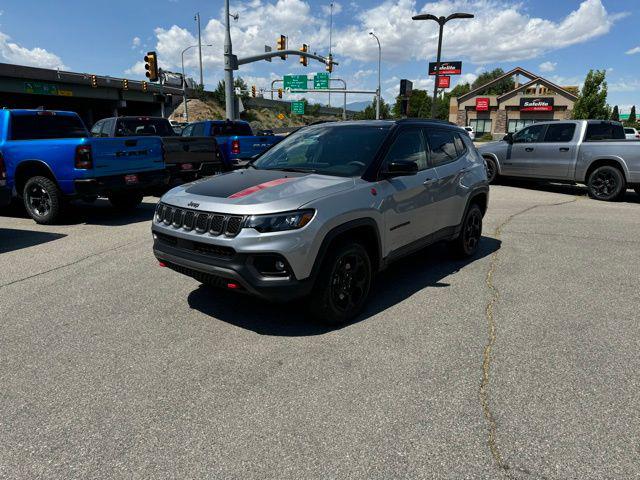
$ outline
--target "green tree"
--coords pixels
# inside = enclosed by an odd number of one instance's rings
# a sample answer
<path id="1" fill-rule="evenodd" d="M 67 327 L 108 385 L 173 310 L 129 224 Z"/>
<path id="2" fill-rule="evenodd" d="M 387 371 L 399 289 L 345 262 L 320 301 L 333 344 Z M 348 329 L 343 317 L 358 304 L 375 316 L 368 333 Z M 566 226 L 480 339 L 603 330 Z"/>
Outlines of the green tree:
<path id="1" fill-rule="evenodd" d="M 408 116 L 415 118 L 429 118 L 431 114 L 431 108 L 432 100 L 427 91 L 418 89 L 414 89 L 409 99 L 409 109 Z M 401 118 L 401 104 L 402 98 L 398 96 L 392 110 L 392 114 L 394 118 Z"/>
<path id="2" fill-rule="evenodd" d="M 589 119 L 606 120 L 610 118 L 611 114 L 611 108 L 606 104 L 607 96 L 606 70 L 590 70 L 586 77 L 582 89 L 574 106 L 573 115 L 573 119 Z"/>
<path id="3" fill-rule="evenodd" d="M 225 86 L 224 81 L 220 80 L 216 88 L 211 95 L 214 101 L 223 107 L 225 104 Z M 249 96 L 248 90 L 247 92 L 248 87 L 245 81 L 241 77 L 237 77 L 234 81 L 234 87 L 242 89 L 242 93 L 240 97 L 243 100 L 247 99 Z"/>
<path id="4" fill-rule="evenodd" d="M 512 77 L 504 79 L 497 83 L 486 88 L 478 93 L 489 95 L 501 95 L 515 89 L 515 82 Z M 497 68 L 489 72 L 484 72 L 478 76 L 471 86 L 471 90 L 478 88 L 504 75 L 505 73 L 501 68 Z"/>
<path id="5" fill-rule="evenodd" d="M 629 117 L 627 123 L 630 124 L 635 124 L 637 120 L 636 113 L 636 108 L 634 104 L 631 109 Z"/>
<path id="6" fill-rule="evenodd" d="M 354 119 L 359 120 L 368 120 L 376 118 L 376 113 L 377 97 L 374 97 L 372 103 L 366 107 L 363 111 L 358 113 L 354 115 Z M 386 119 L 391 118 L 391 113 L 389 105 L 381 98 L 380 117 L 382 119 Z"/>
<path id="7" fill-rule="evenodd" d="M 615 121 L 619 121 L 620 119 L 619 114 L 619 110 L 618 105 L 615 105 L 612 111 L 612 113 L 610 119 L 610 120 Z"/>

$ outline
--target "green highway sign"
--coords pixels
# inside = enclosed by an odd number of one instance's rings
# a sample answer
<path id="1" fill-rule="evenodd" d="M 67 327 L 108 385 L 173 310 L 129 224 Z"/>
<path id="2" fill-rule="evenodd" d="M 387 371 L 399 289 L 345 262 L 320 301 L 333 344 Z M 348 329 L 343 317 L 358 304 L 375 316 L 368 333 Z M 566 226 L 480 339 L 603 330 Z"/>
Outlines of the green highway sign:
<path id="1" fill-rule="evenodd" d="M 305 113 L 305 102 L 303 101 L 293 101 L 291 104 L 291 113 L 293 114 L 304 115 Z"/>
<path id="2" fill-rule="evenodd" d="M 285 75 L 283 81 L 284 79 L 284 90 L 307 90 L 307 79 L 308 81 L 307 75 Z"/>
<path id="3" fill-rule="evenodd" d="M 329 74 L 327 73 L 317 73 L 314 77 L 314 89 L 317 90 L 329 89 Z"/>
<path id="4" fill-rule="evenodd" d="M 24 92 L 30 94 L 46 95 L 63 96 L 73 96 L 73 92 L 70 90 L 63 90 L 59 89 L 56 85 L 46 83 L 38 82 L 24 82 Z"/>

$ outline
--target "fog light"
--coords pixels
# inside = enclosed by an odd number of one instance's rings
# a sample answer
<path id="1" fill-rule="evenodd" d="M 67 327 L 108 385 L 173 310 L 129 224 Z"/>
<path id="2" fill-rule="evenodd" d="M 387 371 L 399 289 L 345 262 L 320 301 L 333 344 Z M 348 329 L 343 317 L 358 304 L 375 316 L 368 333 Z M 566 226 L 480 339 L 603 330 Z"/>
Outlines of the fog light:
<path id="1" fill-rule="evenodd" d="M 275 263 L 276 270 L 279 271 L 284 271 L 286 267 L 285 263 L 283 261 L 279 260 L 278 259 Z"/>

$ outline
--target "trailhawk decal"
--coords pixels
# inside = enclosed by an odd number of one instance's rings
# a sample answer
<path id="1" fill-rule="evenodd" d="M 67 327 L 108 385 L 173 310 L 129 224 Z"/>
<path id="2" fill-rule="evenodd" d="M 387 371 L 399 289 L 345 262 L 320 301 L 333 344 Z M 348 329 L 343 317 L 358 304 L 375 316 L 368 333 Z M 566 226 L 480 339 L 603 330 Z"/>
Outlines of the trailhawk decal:
<path id="1" fill-rule="evenodd" d="M 229 196 L 228 198 L 241 198 L 252 194 L 265 189 L 280 185 L 295 179 L 296 178 L 287 178 L 285 177 L 256 185 L 245 189 L 235 193 Z"/>

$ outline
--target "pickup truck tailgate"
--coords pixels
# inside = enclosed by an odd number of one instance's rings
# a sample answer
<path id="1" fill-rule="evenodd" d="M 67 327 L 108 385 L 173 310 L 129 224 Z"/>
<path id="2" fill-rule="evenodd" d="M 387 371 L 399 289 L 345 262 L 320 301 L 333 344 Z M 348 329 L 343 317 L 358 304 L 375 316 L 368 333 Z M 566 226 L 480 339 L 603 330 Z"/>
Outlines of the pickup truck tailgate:
<path id="1" fill-rule="evenodd" d="M 167 165 L 171 165 L 189 163 L 195 164 L 210 163 L 221 165 L 222 161 L 218 154 L 217 141 L 212 137 L 163 137 L 164 150 L 165 154 L 164 158 Z"/>
<path id="2" fill-rule="evenodd" d="M 120 137 L 116 138 L 92 138 L 87 142 L 91 144 L 93 161 L 96 176 L 102 176 L 126 173 L 131 173 L 164 169 L 164 164 L 162 146 L 162 140 L 158 137 Z"/>

